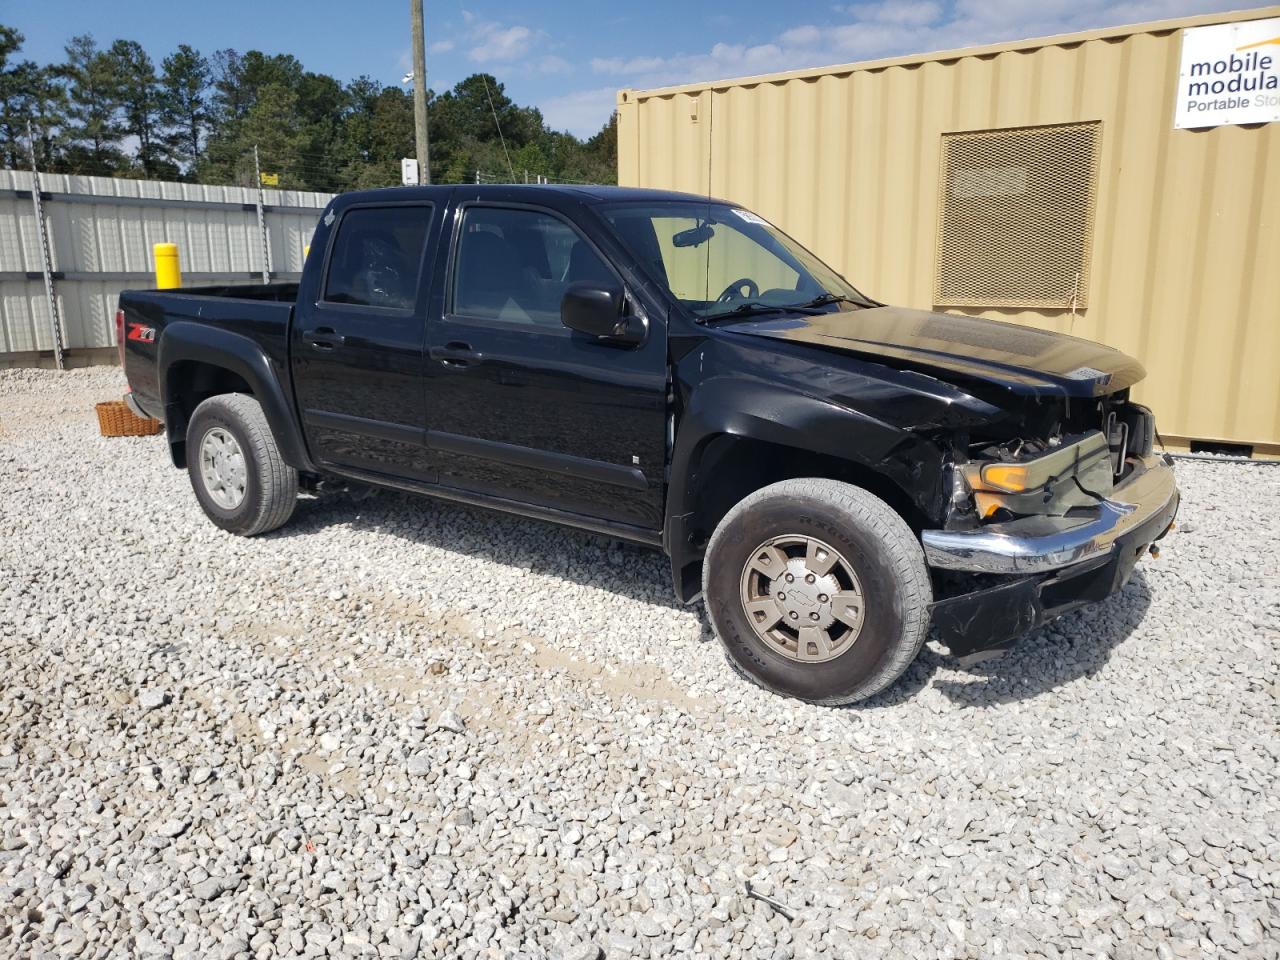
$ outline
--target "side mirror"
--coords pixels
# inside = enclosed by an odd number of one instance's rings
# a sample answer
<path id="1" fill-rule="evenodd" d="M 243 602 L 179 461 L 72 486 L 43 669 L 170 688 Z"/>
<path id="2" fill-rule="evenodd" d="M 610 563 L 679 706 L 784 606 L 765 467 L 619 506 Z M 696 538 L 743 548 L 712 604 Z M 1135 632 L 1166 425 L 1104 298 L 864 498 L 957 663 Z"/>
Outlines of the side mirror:
<path id="1" fill-rule="evenodd" d="M 602 287 L 589 283 L 572 283 L 565 291 L 561 305 L 561 319 L 564 326 L 572 330 L 625 345 L 634 345 L 644 340 L 644 321 L 623 315 L 625 298 L 621 288 Z"/>

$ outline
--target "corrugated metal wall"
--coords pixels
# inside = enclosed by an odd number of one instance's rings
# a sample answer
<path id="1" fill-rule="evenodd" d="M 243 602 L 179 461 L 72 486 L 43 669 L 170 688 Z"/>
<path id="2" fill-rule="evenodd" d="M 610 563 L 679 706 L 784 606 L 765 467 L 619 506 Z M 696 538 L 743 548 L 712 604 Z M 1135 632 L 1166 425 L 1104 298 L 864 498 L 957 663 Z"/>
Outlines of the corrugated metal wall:
<path id="1" fill-rule="evenodd" d="M 933 306 L 942 133 L 1086 121 L 1102 121 L 1101 167 L 1087 309 L 970 309 L 960 310 L 1099 340 L 1140 357 L 1150 372 L 1137 397 L 1156 408 L 1162 432 L 1176 437 L 1274 445 L 1280 440 L 1280 124 L 1175 131 L 1173 121 L 1182 27 L 1280 15 L 1280 6 L 1234 14 L 1209 16 L 954 52 L 652 91 L 620 91 L 619 183 L 712 193 L 751 208 L 789 232 L 877 299 L 917 307 Z"/>
<path id="2" fill-rule="evenodd" d="M 65 277 L 55 282 L 66 349 L 113 347 L 115 302 L 120 290 L 153 286 L 152 245 L 160 241 L 177 243 L 188 284 L 261 278 L 263 251 L 256 210 L 257 191 L 247 188 L 64 175 L 41 174 L 41 185 L 54 269 Z M 0 171 L 0 360 L 7 354 L 52 350 L 54 346 L 44 285 L 29 171 Z M 297 277 L 319 213 L 331 198 L 329 194 L 267 190 L 265 216 L 271 247 L 273 278 Z"/>

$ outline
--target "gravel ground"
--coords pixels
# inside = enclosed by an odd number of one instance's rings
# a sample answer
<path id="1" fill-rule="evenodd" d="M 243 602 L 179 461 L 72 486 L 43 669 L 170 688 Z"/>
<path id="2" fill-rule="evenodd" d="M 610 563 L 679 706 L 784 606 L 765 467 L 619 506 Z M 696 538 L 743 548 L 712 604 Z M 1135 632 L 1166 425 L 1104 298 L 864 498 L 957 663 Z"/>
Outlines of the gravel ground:
<path id="1" fill-rule="evenodd" d="M 1279 791 L 1280 467 L 1180 462 L 1184 509 L 1161 560 L 1144 562 L 1124 594 L 1036 633 L 1005 659 L 961 670 L 932 643 L 898 686 L 858 709 L 819 709 L 772 697 L 733 676 L 697 609 L 675 605 L 661 557 L 575 532 L 393 494 L 303 500 L 291 526 L 251 542 L 223 534 L 202 517 L 184 473 L 169 467 L 162 438 L 100 439 L 91 403 L 120 394 L 116 370 L 0 373 L 0 956 L 169 957 L 847 957 L 1280 956 L 1280 795 Z"/>

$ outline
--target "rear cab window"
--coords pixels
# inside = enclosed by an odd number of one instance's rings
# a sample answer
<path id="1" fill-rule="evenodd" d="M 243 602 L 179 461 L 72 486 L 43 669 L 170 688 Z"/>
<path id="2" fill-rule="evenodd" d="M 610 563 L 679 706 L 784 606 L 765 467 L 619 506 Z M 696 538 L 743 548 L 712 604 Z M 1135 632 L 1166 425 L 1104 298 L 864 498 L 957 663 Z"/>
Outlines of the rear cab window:
<path id="1" fill-rule="evenodd" d="M 352 208 L 343 213 L 329 259 L 322 298 L 325 302 L 351 306 L 411 311 L 415 305 L 424 249 L 433 207 L 423 204 Z"/>

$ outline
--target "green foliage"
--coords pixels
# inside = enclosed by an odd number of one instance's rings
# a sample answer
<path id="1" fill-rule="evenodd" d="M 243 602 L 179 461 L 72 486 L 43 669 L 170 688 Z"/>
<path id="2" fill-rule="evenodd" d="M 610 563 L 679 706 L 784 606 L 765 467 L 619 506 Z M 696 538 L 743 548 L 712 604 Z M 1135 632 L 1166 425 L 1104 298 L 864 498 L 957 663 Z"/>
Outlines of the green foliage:
<path id="1" fill-rule="evenodd" d="M 122 130 L 125 136 L 133 138 L 137 144 L 132 171 L 148 179 L 177 177 L 180 171 L 168 156 L 168 144 L 164 129 L 164 91 L 150 58 L 139 44 L 133 41 L 116 40 L 105 54 L 115 85 L 115 94 L 118 99 Z"/>
<path id="2" fill-rule="evenodd" d="M 185 170 L 192 170 L 200 159 L 210 118 L 206 95 L 213 75 L 208 61 L 190 46 L 182 43 L 174 53 L 163 60 L 161 77 L 163 122 L 166 133 L 166 146 L 170 157 Z"/>
<path id="3" fill-rule="evenodd" d="M 116 59 L 99 48 L 91 35 L 81 35 L 72 38 L 65 48 L 67 60 L 55 68 L 56 75 L 63 81 L 66 92 L 65 122 L 63 126 L 63 164 L 68 172 L 106 176 L 128 168 L 129 162 L 121 147 L 125 132 L 122 115 L 119 69 Z"/>
<path id="4" fill-rule="evenodd" d="M 56 80 L 50 68 L 42 67 L 32 61 L 16 59 L 24 39 L 16 30 L 0 25 L 0 164 L 9 168 L 24 168 L 28 166 L 27 137 L 29 128 L 34 141 L 38 162 L 48 165 L 57 152 L 59 131 L 65 109 L 64 89 Z"/>
<path id="5" fill-rule="evenodd" d="M 401 158 L 415 155 L 413 99 L 409 93 L 362 76 L 345 84 L 328 75 L 308 71 L 294 56 L 220 49 L 207 58 L 185 43 L 163 59 L 159 73 L 147 52 L 134 41 L 116 40 L 104 51 L 90 35 L 74 37 L 67 45 L 65 62 L 44 67 L 19 57 L 24 37 L 0 24 L 0 163 L 9 168 L 26 168 L 28 121 L 41 168 L 50 171 L 253 185 L 255 146 L 263 173 L 278 175 L 280 187 L 332 192 L 398 184 Z M 494 76 L 475 73 L 441 94 L 427 92 L 432 181 L 459 182 L 537 179 L 614 182 L 616 177 L 616 119 L 587 141 L 548 128 L 539 110 L 514 103 Z"/>

